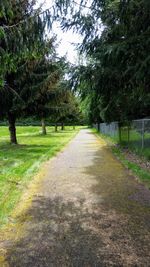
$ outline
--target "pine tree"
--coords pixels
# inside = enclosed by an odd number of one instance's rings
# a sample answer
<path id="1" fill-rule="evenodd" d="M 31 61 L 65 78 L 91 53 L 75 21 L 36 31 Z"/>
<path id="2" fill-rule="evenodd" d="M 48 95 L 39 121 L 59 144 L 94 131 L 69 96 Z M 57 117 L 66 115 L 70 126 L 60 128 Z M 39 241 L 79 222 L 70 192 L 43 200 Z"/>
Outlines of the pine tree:
<path id="1" fill-rule="evenodd" d="M 86 74 L 81 76 L 82 72 L 78 71 L 79 89 L 80 91 L 80 81 L 82 78 L 82 90 L 86 90 L 82 93 L 83 97 L 88 92 L 91 99 L 91 108 L 90 113 L 94 113 L 97 108 L 100 118 L 106 121 L 119 120 L 129 120 L 142 117 L 149 116 L 150 106 L 150 96 L 149 92 L 150 76 L 149 69 L 150 71 L 149 43 L 150 45 L 150 1 L 146 0 L 140 0 L 122 1 L 110 0 L 106 1 L 92 0 L 90 4 L 86 1 L 82 0 L 79 4 L 74 1 L 63 1 L 57 0 L 60 14 L 66 13 L 71 11 L 70 15 L 63 18 L 59 17 L 63 28 L 72 28 L 82 34 L 83 40 L 80 51 L 87 55 L 87 66 L 84 70 Z M 86 89 L 91 87 L 91 91 Z M 81 66 L 80 70 L 85 66 Z M 90 79 L 93 83 L 89 82 Z"/>
<path id="2" fill-rule="evenodd" d="M 57 85 L 59 81 L 61 73 L 59 62 L 53 61 L 49 58 L 45 58 L 37 62 L 32 72 L 27 72 L 27 74 L 24 80 L 24 86 L 22 82 L 21 81 L 20 87 L 22 92 L 21 96 L 24 101 L 26 105 L 24 110 L 27 115 L 33 115 L 39 119 L 41 120 L 42 128 L 42 132 L 45 136 L 46 130 L 45 119 L 49 117 L 52 111 L 52 109 L 51 105 L 53 104 L 55 96 L 57 89 Z"/>
<path id="3" fill-rule="evenodd" d="M 15 121 L 17 116 L 21 113 L 22 109 L 21 107 L 24 103 L 21 97 L 18 85 L 17 85 L 16 81 L 21 68 L 25 69 L 29 67 L 30 63 L 36 61 L 36 59 L 40 59 L 46 52 L 46 44 L 44 38 L 44 29 L 49 21 L 49 16 L 43 13 L 43 19 L 40 14 L 41 10 L 34 10 L 34 1 L 23 0 L 19 6 L 17 1 L 11 0 L 7 0 L 0 3 L 0 57 L 1 61 L 0 68 L 0 100 L 1 104 L 0 109 L 0 117 L 4 116 L 8 118 L 11 141 L 11 143 L 17 143 L 16 136 Z"/>

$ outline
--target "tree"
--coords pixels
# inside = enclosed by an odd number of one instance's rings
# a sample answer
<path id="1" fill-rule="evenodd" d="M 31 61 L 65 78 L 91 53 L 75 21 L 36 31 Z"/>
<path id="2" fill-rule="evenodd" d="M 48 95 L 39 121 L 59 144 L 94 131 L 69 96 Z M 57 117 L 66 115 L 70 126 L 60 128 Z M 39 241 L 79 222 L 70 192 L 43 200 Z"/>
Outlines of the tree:
<path id="1" fill-rule="evenodd" d="M 0 70 L 0 86 L 1 84 L 0 92 L 0 96 L 3 96 L 0 101 L 1 102 L 0 111 L 0 116 L 7 117 L 9 122 L 10 137 L 11 143 L 17 144 L 15 124 L 16 117 L 22 112 L 22 107 L 24 106 L 24 102 L 21 96 L 20 87 L 18 87 L 17 80 L 21 78 L 22 74 L 18 77 L 21 67 L 24 70 L 30 66 L 31 61 L 35 63 L 36 59 L 40 59 L 46 52 L 47 46 L 44 37 L 44 29 L 46 25 L 45 18 L 43 21 L 40 15 L 40 10 L 34 10 L 34 1 L 23 0 L 19 6 L 17 1 L 10 0 L 6 0 L 1 2 L 0 6 L 1 10 L 0 27 L 0 48 L 1 66 L 3 66 Z"/>
<path id="2" fill-rule="evenodd" d="M 49 57 L 45 57 L 34 64 L 33 70 L 32 71 L 29 69 L 26 74 L 23 81 L 22 80 L 19 86 L 20 86 L 21 97 L 24 101 L 26 103 L 25 108 L 24 110 L 26 115 L 33 115 L 39 119 L 41 120 L 42 128 L 42 133 L 46 135 L 46 130 L 45 119 L 49 117 L 51 112 L 51 105 L 54 101 L 55 96 L 56 92 L 56 88 L 57 84 L 59 81 L 61 73 L 60 66 L 59 62 L 54 59 L 53 58 L 53 52 L 51 56 L 49 53 Z"/>
<path id="3" fill-rule="evenodd" d="M 77 97 L 70 91 L 66 91 L 60 104 L 60 111 L 59 122 L 61 122 L 62 126 L 62 128 L 60 129 L 64 130 L 64 125 L 68 123 L 74 125 L 80 123 L 81 119 L 81 112 L 79 107 L 79 103 Z"/>
<path id="4" fill-rule="evenodd" d="M 1 0 L 0 3 L 0 58 L 1 62 L 0 67 L 0 86 L 3 87 L 6 82 L 6 75 L 16 71 L 18 66 L 20 63 L 32 58 L 36 58 L 40 56 L 43 44 L 44 30 L 46 26 L 50 27 L 51 25 L 52 16 L 48 10 L 42 13 L 41 8 L 37 9 L 34 8 L 35 2 L 34 0 L 22 0 L 18 6 L 18 0 Z"/>
<path id="5" fill-rule="evenodd" d="M 62 6 L 59 0 L 60 8 L 60 12 L 71 10 L 71 14 L 65 17 L 60 21 L 63 28 L 72 28 L 80 33 L 84 36 L 80 51 L 85 53 L 87 57 L 87 62 L 86 66 L 80 66 L 79 70 L 83 69 L 83 72 L 78 71 L 78 88 L 83 91 L 82 96 L 86 97 L 86 91 L 90 95 L 91 103 L 90 114 L 94 114 L 96 109 L 99 118 L 106 121 L 119 120 L 130 120 L 134 118 L 149 116 L 150 104 L 149 82 L 150 76 L 149 70 L 150 62 L 149 52 L 150 36 L 150 2 L 146 0 L 117 1 L 113 0 L 104 1 L 92 0 L 90 6 L 87 7 L 87 1 L 81 1 L 79 5 L 72 1 L 64 1 Z M 87 11 L 85 12 L 85 7 Z"/>
<path id="6" fill-rule="evenodd" d="M 57 128 L 58 124 L 61 124 L 61 130 L 64 130 L 64 125 L 68 123 L 69 124 L 75 124 L 80 123 L 80 122 L 82 118 L 81 111 L 80 112 L 78 97 L 74 95 L 72 91 L 72 87 L 70 85 L 69 81 L 64 79 L 64 77 L 62 77 L 62 78 L 59 82 L 56 88 L 54 97 L 51 107 L 51 114 L 50 116 L 51 122 L 55 122 L 55 130 L 57 133 Z"/>

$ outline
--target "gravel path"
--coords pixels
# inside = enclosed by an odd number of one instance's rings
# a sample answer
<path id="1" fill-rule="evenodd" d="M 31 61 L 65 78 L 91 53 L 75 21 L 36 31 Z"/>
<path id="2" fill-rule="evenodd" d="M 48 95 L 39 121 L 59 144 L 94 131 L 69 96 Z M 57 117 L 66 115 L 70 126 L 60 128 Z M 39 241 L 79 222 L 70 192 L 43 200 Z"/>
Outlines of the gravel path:
<path id="1" fill-rule="evenodd" d="M 3 243 L 7 248 L 6 258 L 8 263 L 2 266 L 19 267 L 67 267 L 71 267 L 136 266 L 150 266 L 150 191 L 141 184 L 136 181 L 124 168 L 112 154 L 103 140 L 99 139 L 88 130 L 81 130 L 66 148 L 55 158 L 47 163 L 46 174 L 41 183 L 39 192 L 35 194 L 31 205 L 24 216 L 17 217 L 21 224 L 23 235 L 14 241 Z"/>

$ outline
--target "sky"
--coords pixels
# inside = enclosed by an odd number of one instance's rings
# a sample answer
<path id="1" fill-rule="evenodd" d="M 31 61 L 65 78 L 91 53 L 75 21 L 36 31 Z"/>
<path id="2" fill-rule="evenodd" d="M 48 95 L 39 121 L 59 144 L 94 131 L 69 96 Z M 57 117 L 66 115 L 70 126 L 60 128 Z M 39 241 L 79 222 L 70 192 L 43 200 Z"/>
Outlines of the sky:
<path id="1" fill-rule="evenodd" d="M 77 44 L 82 42 L 82 37 L 78 34 L 72 32 L 74 31 L 70 30 L 66 31 L 68 32 L 63 32 L 60 28 L 58 22 L 57 24 L 55 23 L 53 27 L 53 30 L 54 34 L 57 34 L 57 41 L 59 45 L 58 44 L 57 52 L 59 56 L 63 56 L 66 55 L 68 60 L 69 61 L 74 64 L 77 63 L 78 57 L 78 55 L 74 45 L 72 44 Z M 41 4 L 43 4 L 42 9 L 44 10 L 51 7 L 52 5 L 52 0 L 37 0 L 37 7 Z"/>

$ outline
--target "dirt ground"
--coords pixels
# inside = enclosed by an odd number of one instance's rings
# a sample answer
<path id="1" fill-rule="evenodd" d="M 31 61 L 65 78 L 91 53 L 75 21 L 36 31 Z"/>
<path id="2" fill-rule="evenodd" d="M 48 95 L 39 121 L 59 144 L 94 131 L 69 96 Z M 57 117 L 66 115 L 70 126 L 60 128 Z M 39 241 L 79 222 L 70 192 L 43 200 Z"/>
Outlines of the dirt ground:
<path id="1" fill-rule="evenodd" d="M 1 253 L 0 260 L 0 266 L 19 267 L 80 267 L 129 266 L 150 266 L 150 191 L 141 184 L 132 176 L 128 172 L 112 154 L 104 141 L 98 138 L 88 130 L 81 130 L 65 149 L 53 159 L 46 163 L 44 178 L 40 179 L 39 185 L 35 191 L 31 202 L 25 210 L 18 211 L 12 221 L 8 235 L 0 239 L 0 249 Z M 26 201 L 31 197 L 29 193 Z"/>

